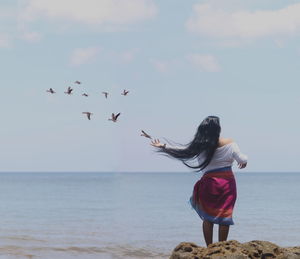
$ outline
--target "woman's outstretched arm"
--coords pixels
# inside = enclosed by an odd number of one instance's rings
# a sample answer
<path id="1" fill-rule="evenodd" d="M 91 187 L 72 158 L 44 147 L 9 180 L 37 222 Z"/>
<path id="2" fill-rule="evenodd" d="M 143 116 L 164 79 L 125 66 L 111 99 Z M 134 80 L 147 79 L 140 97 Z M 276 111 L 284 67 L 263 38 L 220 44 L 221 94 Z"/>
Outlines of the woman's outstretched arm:
<path id="1" fill-rule="evenodd" d="M 155 139 L 151 141 L 151 145 L 158 148 L 166 148 L 166 144 L 161 143 L 159 140 L 160 139 Z"/>

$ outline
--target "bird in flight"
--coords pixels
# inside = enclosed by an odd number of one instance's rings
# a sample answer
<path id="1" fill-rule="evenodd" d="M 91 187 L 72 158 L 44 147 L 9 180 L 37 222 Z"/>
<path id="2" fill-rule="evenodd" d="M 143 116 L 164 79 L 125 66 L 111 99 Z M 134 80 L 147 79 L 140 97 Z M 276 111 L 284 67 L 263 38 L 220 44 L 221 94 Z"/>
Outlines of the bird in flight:
<path id="1" fill-rule="evenodd" d="M 143 136 L 147 138 L 152 139 L 152 137 L 143 130 L 140 131 L 142 132 L 141 136 Z"/>
<path id="2" fill-rule="evenodd" d="M 105 95 L 105 98 L 107 98 L 109 93 L 107 92 L 103 92 L 101 93 Z"/>
<path id="3" fill-rule="evenodd" d="M 89 95 L 85 93 L 83 93 L 82 96 L 88 97 Z"/>
<path id="4" fill-rule="evenodd" d="M 93 113 L 89 112 L 82 112 L 82 114 L 86 114 L 86 115 L 89 121 L 91 119 L 91 115 L 93 115 Z"/>
<path id="5" fill-rule="evenodd" d="M 122 93 L 120 94 L 126 96 L 129 92 L 129 91 L 124 89 Z"/>
<path id="6" fill-rule="evenodd" d="M 117 122 L 117 118 L 119 117 L 120 113 L 116 114 L 116 116 L 113 112 L 110 119 L 107 120 L 110 120 L 114 122 Z"/>
<path id="7" fill-rule="evenodd" d="M 49 90 L 46 91 L 52 94 L 56 93 L 51 87 Z"/>
<path id="8" fill-rule="evenodd" d="M 71 95 L 73 90 L 70 86 L 69 86 L 66 92 L 63 93 L 70 95 Z"/>
<path id="9" fill-rule="evenodd" d="M 73 83 L 80 85 L 82 83 L 80 81 L 76 81 Z"/>

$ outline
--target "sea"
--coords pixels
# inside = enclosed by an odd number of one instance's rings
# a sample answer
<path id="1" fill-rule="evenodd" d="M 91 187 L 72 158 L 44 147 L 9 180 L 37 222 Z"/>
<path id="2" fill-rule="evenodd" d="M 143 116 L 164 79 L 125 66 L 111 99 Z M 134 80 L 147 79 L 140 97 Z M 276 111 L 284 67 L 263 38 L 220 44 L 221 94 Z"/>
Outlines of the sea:
<path id="1" fill-rule="evenodd" d="M 200 173 L 191 172 L 175 173 L 130 173 L 126 172 L 94 173 L 85 172 L 79 173 L 0 173 L 0 258 L 8 259 L 13 258 L 69 259 L 73 258 L 88 259 L 169 258 L 174 248 L 181 242 L 193 242 L 201 246 L 205 246 L 201 228 L 202 223 L 195 211 L 191 208 L 189 201 L 195 182 L 202 177 Z M 234 212 L 234 224 L 230 229 L 229 238 L 244 242 L 255 240 L 266 240 L 285 247 L 300 246 L 300 173 L 277 172 L 259 173 L 240 172 L 235 173 L 238 191 L 238 197 Z M 217 226 L 214 228 L 214 241 L 217 241 Z"/>

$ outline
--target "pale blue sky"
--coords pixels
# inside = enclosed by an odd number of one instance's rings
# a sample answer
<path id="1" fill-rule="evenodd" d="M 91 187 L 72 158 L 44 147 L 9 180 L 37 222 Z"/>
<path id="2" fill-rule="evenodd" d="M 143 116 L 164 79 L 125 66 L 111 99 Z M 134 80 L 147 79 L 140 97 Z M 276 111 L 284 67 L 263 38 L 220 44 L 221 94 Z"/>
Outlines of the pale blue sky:
<path id="1" fill-rule="evenodd" d="M 249 165 L 245 171 L 299 171 L 300 161 L 298 157 L 300 122 L 298 113 L 300 102 L 299 78 L 300 60 L 300 1 L 256 0 L 218 0 L 160 1 L 156 0 L 15 0 L 0 2 L 0 54 L 1 116 L 2 120 L 1 135 L 0 171 L 137 171 L 141 172 L 188 171 L 180 162 L 155 154 L 147 139 L 140 136 L 141 129 L 160 139 L 166 138 L 181 143 L 186 143 L 192 139 L 199 124 L 206 115 L 216 115 L 221 117 L 222 136 L 235 139 L 242 151 L 249 156 Z M 121 112 L 118 123 L 113 123 L 107 119 L 112 112 Z M 74 93 L 71 97 L 63 94 L 68 85 L 74 87 Z M 83 111 L 93 112 L 92 120 L 88 121 L 83 115 Z M 109 99 L 104 99 L 101 91 L 110 91 Z M 52 96 L 46 92 L 51 86 L 57 93 Z M 125 88 L 131 92 L 125 97 L 120 94 Z M 81 86 L 73 85 L 75 80 L 83 81 Z M 80 96 L 84 91 L 91 95 L 87 98 Z"/>

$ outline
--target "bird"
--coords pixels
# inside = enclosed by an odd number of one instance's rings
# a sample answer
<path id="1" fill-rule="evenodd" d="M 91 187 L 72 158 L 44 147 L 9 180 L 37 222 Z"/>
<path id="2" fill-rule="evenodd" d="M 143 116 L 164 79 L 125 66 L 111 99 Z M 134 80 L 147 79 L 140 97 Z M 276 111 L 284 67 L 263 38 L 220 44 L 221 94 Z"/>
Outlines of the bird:
<path id="1" fill-rule="evenodd" d="M 49 90 L 46 91 L 52 94 L 56 93 L 51 87 Z"/>
<path id="2" fill-rule="evenodd" d="M 76 81 L 73 83 L 80 85 L 82 83 L 80 81 Z"/>
<path id="3" fill-rule="evenodd" d="M 126 96 L 129 92 L 129 91 L 124 89 L 123 92 L 123 93 L 120 94 Z"/>
<path id="4" fill-rule="evenodd" d="M 114 122 L 117 122 L 117 119 L 120 114 L 121 113 L 116 114 L 116 116 L 113 112 L 110 119 L 107 120 L 110 120 Z"/>
<path id="5" fill-rule="evenodd" d="M 152 137 L 143 130 L 140 131 L 142 132 L 141 136 L 143 136 L 147 138 L 152 139 Z"/>
<path id="6" fill-rule="evenodd" d="M 70 86 L 69 86 L 66 92 L 63 93 L 70 95 L 71 95 L 73 90 Z"/>
<path id="7" fill-rule="evenodd" d="M 101 93 L 105 95 L 105 98 L 107 98 L 109 93 L 107 92 L 103 92 Z"/>
<path id="8" fill-rule="evenodd" d="M 82 114 L 86 114 L 89 121 L 91 119 L 91 115 L 93 115 L 93 113 L 89 112 L 82 112 Z"/>
<path id="9" fill-rule="evenodd" d="M 89 95 L 85 93 L 83 93 L 82 96 L 88 97 Z"/>

